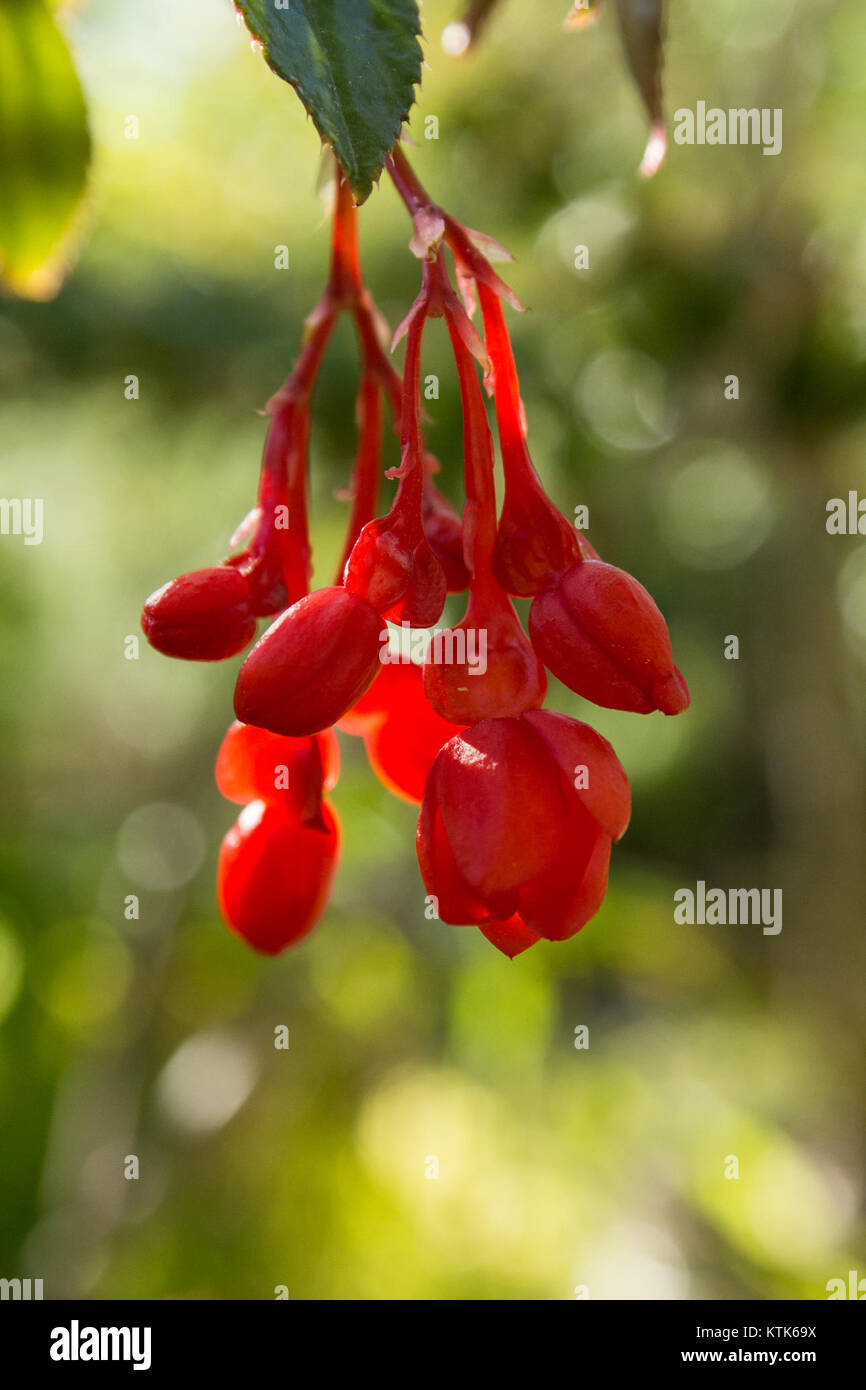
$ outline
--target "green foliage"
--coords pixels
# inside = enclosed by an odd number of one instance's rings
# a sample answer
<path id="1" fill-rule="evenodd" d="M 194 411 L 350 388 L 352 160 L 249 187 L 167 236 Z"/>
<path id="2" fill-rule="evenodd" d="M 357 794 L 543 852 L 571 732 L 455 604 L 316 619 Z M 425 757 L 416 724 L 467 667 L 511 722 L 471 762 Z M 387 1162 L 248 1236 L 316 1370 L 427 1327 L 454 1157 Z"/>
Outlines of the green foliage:
<path id="1" fill-rule="evenodd" d="M 252 34 L 263 44 L 266 61 L 277 74 L 294 87 L 323 139 L 332 145 L 359 201 L 367 198 L 414 102 L 414 89 L 421 79 L 420 22 L 416 0 L 292 0 L 291 4 L 279 9 L 271 0 L 235 0 Z"/>
<path id="2" fill-rule="evenodd" d="M 67 267 L 69 247 L 66 237 L 85 186 L 91 147 L 84 98 L 69 50 L 44 0 L 0 0 L 0 285 L 23 297 L 47 298 L 57 290 Z"/>

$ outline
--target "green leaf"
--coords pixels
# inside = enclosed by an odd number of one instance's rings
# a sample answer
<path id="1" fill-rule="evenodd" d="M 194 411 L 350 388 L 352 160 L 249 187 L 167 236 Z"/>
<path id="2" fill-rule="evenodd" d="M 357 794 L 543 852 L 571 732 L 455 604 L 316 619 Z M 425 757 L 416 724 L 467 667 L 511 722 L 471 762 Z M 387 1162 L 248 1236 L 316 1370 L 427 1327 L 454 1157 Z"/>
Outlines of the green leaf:
<path id="1" fill-rule="evenodd" d="M 71 224 L 85 185 L 91 150 L 84 97 L 69 50 L 45 0 L 0 0 L 0 286 L 22 297 L 45 299 L 57 291 L 69 262 Z"/>
<path id="2" fill-rule="evenodd" d="M 420 22 L 416 0 L 286 0 L 279 9 L 275 0 L 234 0 L 252 35 L 262 43 L 267 64 L 295 88 L 322 138 L 332 145 L 359 202 L 366 198 L 379 174 L 415 99 L 414 87 L 421 79 Z"/>

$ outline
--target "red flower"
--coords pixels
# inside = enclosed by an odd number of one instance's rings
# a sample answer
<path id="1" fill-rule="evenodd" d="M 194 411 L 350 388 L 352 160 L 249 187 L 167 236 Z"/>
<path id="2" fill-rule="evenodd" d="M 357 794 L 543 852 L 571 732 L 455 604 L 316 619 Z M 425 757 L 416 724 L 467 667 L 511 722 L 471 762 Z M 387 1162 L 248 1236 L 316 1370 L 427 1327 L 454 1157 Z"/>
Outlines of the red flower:
<path id="1" fill-rule="evenodd" d="M 250 651 L 237 676 L 234 723 L 219 748 L 215 780 L 226 799 L 246 806 L 220 848 L 218 886 L 221 909 L 232 928 L 259 951 L 274 954 L 308 934 L 325 907 L 339 852 L 339 825 L 325 795 L 337 781 L 339 758 L 333 724 L 362 737 L 373 769 L 389 791 L 421 806 L 416 843 L 421 872 L 441 921 L 476 925 L 493 945 L 512 958 L 542 939 L 563 940 L 578 931 L 598 909 L 605 895 L 611 844 L 624 833 L 631 812 L 627 778 L 609 744 L 586 724 L 543 709 L 549 670 L 582 696 L 608 707 L 675 714 L 686 708 L 690 694 L 673 660 L 666 622 L 648 594 L 631 576 L 605 562 L 547 497 L 529 454 L 517 372 L 500 299 L 521 307 L 484 258 L 496 246 L 431 204 L 397 144 L 385 162 L 414 222 L 412 249 L 422 262 L 422 290 L 393 341 L 407 339 L 402 381 L 388 358 L 377 314 L 361 277 L 353 194 L 338 170 L 330 275 L 317 306 L 307 320 L 300 355 L 284 386 L 271 399 L 256 505 L 229 542 L 246 547 L 216 566 L 183 575 L 148 598 L 141 621 L 151 645 L 168 655 L 212 661 L 237 654 L 255 637 L 257 618 L 281 614 Z M 308 441 L 314 383 L 334 325 L 344 310 L 354 318 L 361 350 L 357 447 L 348 494 L 353 500 L 336 585 L 308 594 L 312 562 L 308 523 Z M 422 428 L 422 337 L 427 318 L 445 318 L 457 370 L 463 418 L 464 506 L 459 514 L 433 482 L 439 466 L 427 449 Z M 427 630 L 440 619 L 448 593 L 468 590 L 465 617 L 432 637 L 424 665 L 380 660 L 389 641 L 386 622 Z M 377 516 L 383 462 L 383 407 L 387 399 L 400 438 L 400 464 L 384 471 L 398 486 L 385 515 Z M 497 507 L 496 454 L 478 367 L 494 397 L 504 487 Z M 533 599 L 527 635 L 511 596 Z M 485 339 L 470 321 L 476 298 L 480 301 Z M 445 248 L 452 255 L 461 296 L 452 285 Z"/>
<path id="2" fill-rule="evenodd" d="M 224 565 L 204 568 L 180 576 L 151 594 L 144 606 L 140 624 L 150 645 L 165 655 L 191 660 L 214 661 L 237 655 L 256 634 L 256 620 L 251 611 L 251 595 L 247 580 L 236 568 Z"/>
<path id="3" fill-rule="evenodd" d="M 563 571 L 588 553 L 589 544 L 547 497 L 534 473 L 529 473 L 528 455 L 526 476 L 509 482 L 499 520 L 493 569 L 499 582 L 512 595 L 533 596 L 547 583 L 552 575 Z"/>
<path id="4" fill-rule="evenodd" d="M 658 709 L 671 716 L 689 707 L 688 685 L 674 664 L 669 635 L 665 620 L 648 592 L 627 572 L 601 561 L 583 561 L 565 572 L 535 598 L 530 613 L 529 627 L 533 645 L 549 670 L 573 691 L 598 705 L 643 713 Z"/>
<path id="5" fill-rule="evenodd" d="M 442 716 L 463 727 L 492 717 L 516 715 L 543 704 L 547 689 L 545 671 L 524 631 L 509 598 L 494 582 L 483 588 L 473 585 L 466 617 L 452 628 L 437 631 L 431 640 L 424 666 L 424 686 L 429 703 Z"/>
<path id="6" fill-rule="evenodd" d="M 339 825 L 332 807 L 326 801 L 322 806 L 322 828 L 307 824 L 286 809 L 257 800 L 246 807 L 223 841 L 218 863 L 218 895 L 221 911 L 232 929 L 259 952 L 272 955 L 299 941 L 314 927 L 326 905 L 338 859 L 340 838 Z"/>
<path id="7" fill-rule="evenodd" d="M 395 623 L 406 621 L 413 626 L 426 627 L 436 622 L 442 611 L 447 595 L 447 578 L 440 562 L 423 533 L 416 537 L 407 526 L 402 513 L 391 512 L 388 516 L 371 521 L 362 531 L 348 560 L 345 572 L 345 589 L 376 608 L 382 616 Z"/>
<path id="8" fill-rule="evenodd" d="M 308 823 L 321 823 L 321 802 L 323 793 L 336 785 L 339 773 L 339 747 L 332 729 L 308 738 L 292 738 L 273 734 L 255 726 L 234 722 L 226 733 L 216 761 L 215 778 L 218 789 L 227 800 L 243 805 L 259 800 L 292 810 Z"/>
<path id="9" fill-rule="evenodd" d="M 587 725 L 551 711 L 529 711 L 519 717 L 487 720 L 450 740 L 437 756 L 428 777 L 418 829 L 417 850 L 427 892 L 438 899 L 439 919 L 452 923 L 474 923 L 490 929 L 492 939 L 523 926 L 538 936 L 558 941 L 574 934 L 597 910 L 605 895 L 610 845 L 625 832 L 631 810 L 627 778 L 609 743 Z"/>
<path id="10" fill-rule="evenodd" d="M 381 618 L 371 605 L 339 585 L 319 590 L 295 603 L 267 630 L 243 663 L 236 684 L 234 706 L 237 719 L 277 733 L 297 738 L 316 733 L 334 724 L 359 699 L 379 670 Z"/>
<path id="11" fill-rule="evenodd" d="M 341 722 L 339 727 L 348 732 L 362 735 L 372 768 L 383 784 L 396 795 L 415 804 L 420 804 L 429 770 L 438 752 L 463 727 L 445 720 L 432 708 L 425 695 L 422 668 L 411 662 L 394 662 L 383 666 L 372 687 Z"/>

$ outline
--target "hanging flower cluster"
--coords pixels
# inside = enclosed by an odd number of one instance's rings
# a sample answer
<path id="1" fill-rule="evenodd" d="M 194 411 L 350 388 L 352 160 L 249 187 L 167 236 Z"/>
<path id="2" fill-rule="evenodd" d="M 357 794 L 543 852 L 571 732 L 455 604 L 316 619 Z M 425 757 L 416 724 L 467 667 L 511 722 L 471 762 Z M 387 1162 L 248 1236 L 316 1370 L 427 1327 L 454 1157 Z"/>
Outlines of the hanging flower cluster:
<path id="1" fill-rule="evenodd" d="M 234 701 L 236 718 L 219 752 L 216 775 L 220 792 L 245 808 L 222 844 L 218 888 L 222 912 L 233 929 L 259 951 L 275 953 L 305 936 L 324 909 L 338 856 L 340 827 L 326 795 L 338 778 L 335 726 L 364 740 L 373 770 L 394 794 L 421 805 L 416 850 L 426 890 L 442 922 L 473 925 L 510 957 L 543 938 L 562 941 L 577 932 L 599 908 L 606 890 L 611 845 L 624 834 L 631 813 L 628 780 L 610 744 L 587 724 L 544 708 L 548 671 L 584 698 L 609 708 L 677 715 L 690 703 L 687 685 L 675 666 L 665 621 L 649 594 L 631 575 L 605 562 L 548 498 L 530 458 L 519 388 L 502 302 L 521 307 L 489 262 L 504 253 L 492 239 L 463 227 L 428 199 L 398 144 L 386 167 L 413 220 L 412 250 L 422 264 L 422 289 L 393 341 L 407 340 L 402 380 L 384 351 L 381 321 L 360 276 L 355 208 L 347 183 L 338 177 L 330 275 L 321 299 L 308 319 L 298 365 L 271 403 L 257 505 L 232 542 L 247 544 L 220 564 L 179 577 L 147 599 L 141 623 L 152 646 L 168 655 L 208 661 L 237 655 L 253 640 L 259 617 L 276 617 L 240 666 Z M 307 449 L 311 391 L 334 323 L 343 310 L 355 319 L 361 357 L 351 517 L 336 583 L 309 593 L 311 558 L 307 519 Z M 424 446 L 421 403 L 421 350 L 425 324 L 444 318 L 454 356 L 462 404 L 465 503 L 461 517 L 434 484 L 437 463 Z M 467 591 L 466 616 L 453 628 L 435 631 L 422 665 L 394 659 L 387 623 L 410 631 L 435 627 L 449 592 Z M 378 514 L 385 401 L 390 406 L 401 443 L 400 465 L 385 474 L 398 484 L 388 511 Z M 504 484 L 502 507 L 497 515 L 494 444 L 482 387 L 493 395 Z M 527 634 L 511 600 L 532 598 Z M 457 290 L 450 279 L 445 250 L 451 254 Z M 482 332 L 472 322 L 480 303 Z"/>

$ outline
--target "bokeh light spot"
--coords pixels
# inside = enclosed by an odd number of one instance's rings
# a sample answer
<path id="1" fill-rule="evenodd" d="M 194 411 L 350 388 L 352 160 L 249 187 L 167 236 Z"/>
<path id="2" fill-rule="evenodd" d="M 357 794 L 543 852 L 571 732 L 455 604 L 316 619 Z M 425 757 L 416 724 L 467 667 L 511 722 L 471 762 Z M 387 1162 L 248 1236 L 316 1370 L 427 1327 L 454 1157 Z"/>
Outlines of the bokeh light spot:
<path id="1" fill-rule="evenodd" d="M 257 1080 L 257 1069 L 253 1055 L 247 1044 L 228 1033 L 211 1031 L 200 1033 L 186 1040 L 167 1062 L 156 1083 L 157 1104 L 164 1117 L 178 1129 L 191 1133 L 206 1133 L 220 1129 L 235 1115 L 250 1095 Z"/>
<path id="2" fill-rule="evenodd" d="M 202 863 L 206 847 L 205 835 L 197 819 L 184 807 L 171 803 L 151 803 L 135 809 L 123 823 L 117 836 L 117 856 L 120 866 L 134 884 L 148 889 L 168 892 L 179 889 L 193 877 Z"/>
<path id="3" fill-rule="evenodd" d="M 676 428 L 676 415 L 669 400 L 665 373 L 659 364 L 645 354 L 628 350 L 608 350 L 596 356 L 581 375 L 576 393 L 578 407 L 599 440 L 606 446 L 629 452 L 639 452 L 656 448 L 671 438 Z"/>
<path id="4" fill-rule="evenodd" d="M 767 537 L 776 516 L 769 477 L 760 466 L 741 451 L 719 444 L 709 447 L 697 457 L 681 466 L 665 483 L 659 499 L 659 524 L 672 551 L 685 562 L 702 569 L 725 569 L 739 564 L 757 550 Z"/>

